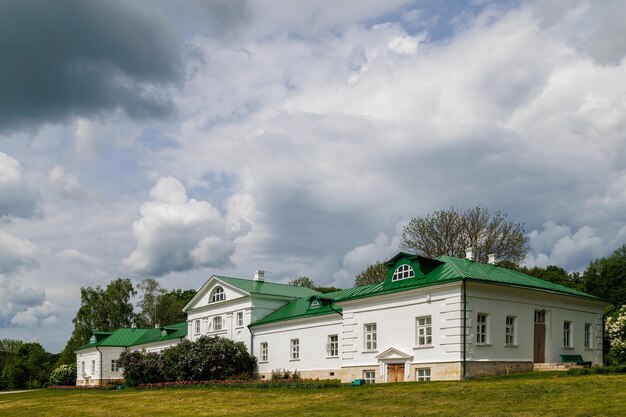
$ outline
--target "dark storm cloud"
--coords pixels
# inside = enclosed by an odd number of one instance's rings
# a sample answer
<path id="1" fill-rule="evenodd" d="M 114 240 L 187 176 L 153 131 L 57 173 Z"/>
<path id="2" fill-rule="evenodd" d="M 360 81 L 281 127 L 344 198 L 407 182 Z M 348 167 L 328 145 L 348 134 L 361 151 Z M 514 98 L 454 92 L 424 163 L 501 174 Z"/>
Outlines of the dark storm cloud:
<path id="1" fill-rule="evenodd" d="M 133 118 L 160 117 L 172 113 L 173 107 L 166 88 L 182 78 L 182 42 L 159 14 L 145 5 L 140 8 L 133 2 L 64 0 L 51 2 L 25 0 L 6 0 L 0 3 L 0 132 L 48 121 L 61 121 L 72 116 L 90 115 L 121 109 Z"/>

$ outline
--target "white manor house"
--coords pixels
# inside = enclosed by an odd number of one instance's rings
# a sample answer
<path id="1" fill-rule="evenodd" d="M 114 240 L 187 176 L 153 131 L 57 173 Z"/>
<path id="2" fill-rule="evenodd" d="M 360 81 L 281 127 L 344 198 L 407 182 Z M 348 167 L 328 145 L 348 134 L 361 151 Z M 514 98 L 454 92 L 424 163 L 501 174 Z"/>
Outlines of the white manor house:
<path id="1" fill-rule="evenodd" d="M 560 355 L 578 355 L 597 366 L 602 364 L 603 313 L 608 302 L 588 294 L 493 264 L 493 255 L 487 264 L 467 259 L 444 256 L 434 259 L 401 252 L 385 263 L 388 268 L 387 279 L 381 283 L 323 294 L 307 288 L 266 282 L 262 271 L 256 271 L 253 280 L 212 275 L 183 310 L 188 314 L 188 322 L 152 329 L 125 328 L 110 332 L 93 332 L 90 342 L 76 351 L 78 370 L 77 385 L 96 385 L 123 378 L 117 360 L 124 350 L 160 351 L 186 338 L 193 341 L 203 335 L 226 337 L 243 343 L 258 360 L 257 374 L 266 380 L 275 369 L 297 370 L 305 378 L 336 378 L 346 382 L 362 378 L 371 383 L 438 380 L 459 380 L 478 376 L 532 370 L 535 364 L 561 363 Z"/>

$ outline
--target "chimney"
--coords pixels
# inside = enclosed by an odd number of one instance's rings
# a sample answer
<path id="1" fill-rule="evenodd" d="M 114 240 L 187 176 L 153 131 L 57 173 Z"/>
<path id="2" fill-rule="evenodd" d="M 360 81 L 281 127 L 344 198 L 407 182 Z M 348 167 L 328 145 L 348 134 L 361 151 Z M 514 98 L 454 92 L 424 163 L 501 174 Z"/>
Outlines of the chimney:
<path id="1" fill-rule="evenodd" d="M 495 265 L 496 261 L 496 256 L 493 252 L 492 254 L 488 254 L 488 264 Z"/>
<path id="2" fill-rule="evenodd" d="M 473 247 L 470 247 L 466 248 L 466 255 L 465 257 L 466 259 L 474 261 L 475 259 L 474 253 L 474 249 Z"/>
<path id="3" fill-rule="evenodd" d="M 160 325 L 157 323 L 155 323 L 154 328 L 160 328 Z"/>
<path id="4" fill-rule="evenodd" d="M 254 281 L 264 282 L 264 277 L 265 271 L 261 270 L 256 270 L 254 273 Z"/>

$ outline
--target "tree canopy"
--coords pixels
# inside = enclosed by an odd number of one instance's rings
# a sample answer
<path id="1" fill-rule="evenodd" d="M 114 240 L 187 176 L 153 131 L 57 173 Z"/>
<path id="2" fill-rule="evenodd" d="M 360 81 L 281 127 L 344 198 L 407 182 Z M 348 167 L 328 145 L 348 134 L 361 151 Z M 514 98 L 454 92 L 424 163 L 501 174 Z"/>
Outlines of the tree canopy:
<path id="1" fill-rule="evenodd" d="M 589 293 L 609 300 L 616 309 L 626 304 L 626 244 L 617 249 L 607 257 L 598 259 L 591 262 L 582 275 L 582 290 Z"/>
<path id="2" fill-rule="evenodd" d="M 357 275 L 355 279 L 355 286 L 362 286 L 374 284 L 379 283 L 385 280 L 387 276 L 387 268 L 384 262 L 380 261 L 375 263 L 368 266 Z"/>
<path id="3" fill-rule="evenodd" d="M 524 233 L 524 224 L 507 221 L 507 214 L 500 211 L 491 212 L 486 208 L 478 206 L 462 210 L 453 208 L 437 211 L 424 217 L 412 218 L 402 232 L 401 249 L 417 253 L 433 258 L 443 255 L 453 256 L 463 258 L 468 247 L 474 248 L 477 261 L 486 262 L 489 254 L 496 254 L 499 260 L 507 260 L 517 264 L 523 260 L 528 251 L 528 239 Z"/>

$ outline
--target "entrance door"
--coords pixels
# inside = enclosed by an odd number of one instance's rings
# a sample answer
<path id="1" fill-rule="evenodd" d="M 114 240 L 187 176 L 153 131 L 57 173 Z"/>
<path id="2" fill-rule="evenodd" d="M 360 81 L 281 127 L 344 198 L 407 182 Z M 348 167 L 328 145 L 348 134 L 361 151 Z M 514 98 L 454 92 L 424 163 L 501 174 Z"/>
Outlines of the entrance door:
<path id="1" fill-rule="evenodd" d="M 534 352 L 533 359 L 535 363 L 545 363 L 545 338 L 546 334 L 545 315 L 545 310 L 535 311 L 534 328 Z"/>
<path id="2" fill-rule="evenodd" d="M 387 364 L 387 382 L 404 382 L 404 364 Z"/>

